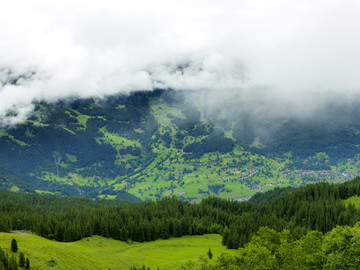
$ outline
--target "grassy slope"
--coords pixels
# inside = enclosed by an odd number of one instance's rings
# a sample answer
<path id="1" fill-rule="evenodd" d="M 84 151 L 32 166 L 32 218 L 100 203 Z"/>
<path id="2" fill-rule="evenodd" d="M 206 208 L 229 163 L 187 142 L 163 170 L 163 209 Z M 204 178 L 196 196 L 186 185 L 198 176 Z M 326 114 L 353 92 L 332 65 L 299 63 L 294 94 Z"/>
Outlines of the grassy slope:
<path id="1" fill-rule="evenodd" d="M 225 252 L 232 253 L 237 251 L 227 249 L 221 245 L 221 235 L 189 236 L 145 243 L 136 243 L 128 244 L 124 242 L 118 241 L 97 236 L 86 238 L 76 242 L 70 243 L 61 243 L 45 239 L 35 235 L 24 235 L 5 233 L 0 233 L 0 246 L 11 255 L 10 248 L 11 239 L 14 238 L 18 241 L 19 252 L 23 252 L 30 260 L 32 269 L 50 269 L 66 269 L 128 269 L 133 265 L 141 266 L 144 264 L 155 270 L 158 266 L 162 269 L 177 269 L 179 265 L 191 259 L 196 259 L 201 255 L 205 255 L 210 247 L 215 257 Z"/>
<path id="2" fill-rule="evenodd" d="M 351 203 L 354 205 L 355 205 L 356 208 L 360 209 L 360 197 L 356 196 L 352 196 L 352 197 L 347 198 L 349 199 L 344 200 L 345 204 L 348 205 Z"/>

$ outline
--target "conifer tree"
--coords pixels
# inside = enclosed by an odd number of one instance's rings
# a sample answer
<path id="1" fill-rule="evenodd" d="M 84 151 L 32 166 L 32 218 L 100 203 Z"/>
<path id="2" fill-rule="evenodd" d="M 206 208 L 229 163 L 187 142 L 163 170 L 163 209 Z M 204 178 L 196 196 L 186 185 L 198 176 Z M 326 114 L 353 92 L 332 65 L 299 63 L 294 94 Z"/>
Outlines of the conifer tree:
<path id="1" fill-rule="evenodd" d="M 13 270 L 17 270 L 18 268 L 16 259 L 14 255 L 13 254 L 11 260 L 9 264 L 9 268 Z"/>
<path id="2" fill-rule="evenodd" d="M 0 248 L 0 262 L 3 262 L 4 264 L 6 257 L 5 253 L 1 248 L 0 246 Z"/>
<path id="3" fill-rule="evenodd" d="M 7 252 L 5 255 L 5 260 L 3 262 L 5 266 L 6 270 L 9 265 L 9 257 Z"/>
<path id="4" fill-rule="evenodd" d="M 63 241 L 65 242 L 69 242 L 73 241 L 70 228 L 66 228 L 64 232 L 64 236 Z"/>
<path id="5" fill-rule="evenodd" d="M 227 245 L 228 240 L 230 232 L 228 228 L 229 227 L 225 227 L 224 231 L 223 232 L 222 245 Z"/>
<path id="6" fill-rule="evenodd" d="M 28 257 L 26 260 L 25 269 L 30 269 L 30 262 Z"/>
<path id="7" fill-rule="evenodd" d="M 19 258 L 19 265 L 20 267 L 24 267 L 25 263 L 26 263 L 24 254 L 21 252 Z"/>
<path id="8" fill-rule="evenodd" d="M 210 247 L 207 253 L 207 254 L 210 260 L 211 258 L 212 260 L 213 254 L 211 250 L 211 248 Z"/>
<path id="9" fill-rule="evenodd" d="M 161 225 L 160 232 L 160 236 L 162 239 L 166 239 L 170 238 L 169 226 L 168 225 L 165 220 Z"/>
<path id="10" fill-rule="evenodd" d="M 17 252 L 18 248 L 16 239 L 12 239 L 11 244 L 11 251 L 13 252 Z"/>

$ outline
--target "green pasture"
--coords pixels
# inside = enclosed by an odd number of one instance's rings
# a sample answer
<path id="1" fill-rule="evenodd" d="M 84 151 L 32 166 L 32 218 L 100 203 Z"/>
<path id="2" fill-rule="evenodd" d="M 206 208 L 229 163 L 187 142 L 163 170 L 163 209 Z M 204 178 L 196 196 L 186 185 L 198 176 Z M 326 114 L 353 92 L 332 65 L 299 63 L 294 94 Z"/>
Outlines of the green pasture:
<path id="1" fill-rule="evenodd" d="M 25 257 L 29 257 L 31 265 L 31 269 L 116 269 L 129 269 L 132 265 L 140 266 L 145 265 L 154 269 L 178 269 L 183 262 L 196 259 L 202 255 L 206 255 L 210 247 L 215 257 L 225 252 L 234 254 L 235 250 L 227 250 L 221 243 L 221 236 L 213 234 L 198 236 L 186 236 L 179 238 L 174 238 L 143 243 L 128 243 L 98 236 L 94 236 L 70 243 L 63 243 L 50 240 L 34 235 L 23 235 L 12 233 L 0 233 L 0 247 L 11 255 L 10 244 L 13 238 L 17 240 L 19 250 L 17 253 L 23 252 Z"/>

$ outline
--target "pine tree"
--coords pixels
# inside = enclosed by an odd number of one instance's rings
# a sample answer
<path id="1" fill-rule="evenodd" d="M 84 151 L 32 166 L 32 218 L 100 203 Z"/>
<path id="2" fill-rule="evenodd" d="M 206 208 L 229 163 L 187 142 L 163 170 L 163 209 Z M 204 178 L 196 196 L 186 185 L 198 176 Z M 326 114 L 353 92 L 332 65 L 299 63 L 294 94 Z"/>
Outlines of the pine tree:
<path id="1" fill-rule="evenodd" d="M 211 258 L 212 260 L 213 254 L 211 250 L 211 248 L 210 247 L 207 253 L 207 254 L 210 260 Z"/>
<path id="2" fill-rule="evenodd" d="M 19 258 L 19 265 L 20 267 L 24 267 L 26 261 L 25 260 L 24 254 L 21 252 Z"/>
<path id="3" fill-rule="evenodd" d="M 55 240 L 59 241 L 63 241 L 64 239 L 64 235 L 63 237 L 64 232 L 64 228 L 61 223 L 60 223 L 56 225 L 54 235 Z"/>
<path id="4" fill-rule="evenodd" d="M 144 225 L 143 230 L 144 228 L 144 240 L 147 241 L 151 241 L 151 226 L 149 222 L 146 222 Z"/>
<path id="5" fill-rule="evenodd" d="M 18 268 L 16 259 L 14 255 L 13 254 L 11 260 L 9 264 L 9 268 L 13 270 L 17 270 Z"/>
<path id="6" fill-rule="evenodd" d="M 228 240 L 230 232 L 228 228 L 229 227 L 225 227 L 224 231 L 223 232 L 222 245 L 227 245 Z"/>
<path id="7" fill-rule="evenodd" d="M 13 252 L 17 252 L 18 249 L 17 242 L 15 239 L 12 239 L 11 244 L 11 251 Z"/>
<path id="8" fill-rule="evenodd" d="M 30 262 L 28 257 L 26 260 L 25 269 L 30 269 Z"/>
<path id="9" fill-rule="evenodd" d="M 120 230 L 120 240 L 123 241 L 127 241 L 128 237 L 128 236 L 127 232 L 125 228 L 124 228 Z"/>
<path id="10" fill-rule="evenodd" d="M 6 253 L 5 256 L 5 260 L 3 262 L 5 266 L 6 270 L 8 268 L 9 264 L 9 260 L 8 253 Z"/>
<path id="11" fill-rule="evenodd" d="M 170 235 L 168 223 L 165 220 L 161 225 L 160 237 L 163 239 L 167 239 L 170 238 Z"/>
<path id="12" fill-rule="evenodd" d="M 1 249 L 1 246 L 0 249 L 0 262 L 3 262 L 3 264 L 6 258 L 5 252 Z"/>
<path id="13" fill-rule="evenodd" d="M 73 241 L 70 228 L 66 228 L 64 232 L 64 236 L 63 241 L 65 242 L 69 242 Z"/>

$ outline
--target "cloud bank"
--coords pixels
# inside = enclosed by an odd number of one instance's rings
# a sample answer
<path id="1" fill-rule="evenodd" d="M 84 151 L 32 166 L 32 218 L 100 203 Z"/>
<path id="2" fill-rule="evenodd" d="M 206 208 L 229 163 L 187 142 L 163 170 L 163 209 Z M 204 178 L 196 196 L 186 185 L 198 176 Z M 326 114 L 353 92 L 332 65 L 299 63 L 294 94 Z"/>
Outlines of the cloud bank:
<path id="1" fill-rule="evenodd" d="M 336 95 L 352 95 L 360 92 L 360 38 L 358 34 L 360 3 L 354 0 L 343 1 L 339 0 L 298 0 L 292 1 L 280 0 L 204 1 L 163 1 L 159 0 L 111 1 L 107 0 L 97 1 L 25 1 L 13 0 L 3 4 L 0 13 L 0 117 L 2 124 L 9 125 L 23 121 L 32 111 L 34 102 L 44 100 L 50 102 L 70 97 L 101 97 L 117 93 L 158 88 L 170 88 L 182 90 L 200 90 L 215 91 L 221 94 L 264 86 L 284 100 L 297 100 L 313 92 L 317 98 L 332 93 Z"/>

